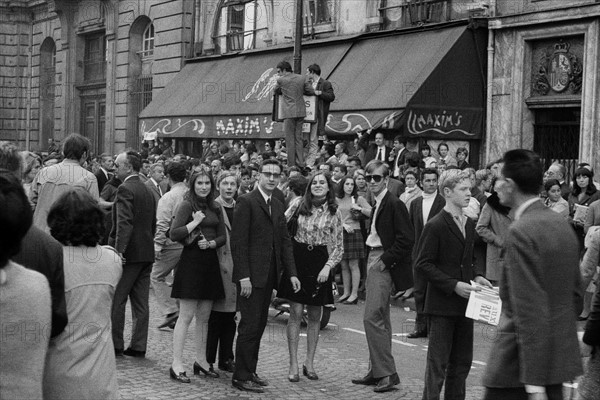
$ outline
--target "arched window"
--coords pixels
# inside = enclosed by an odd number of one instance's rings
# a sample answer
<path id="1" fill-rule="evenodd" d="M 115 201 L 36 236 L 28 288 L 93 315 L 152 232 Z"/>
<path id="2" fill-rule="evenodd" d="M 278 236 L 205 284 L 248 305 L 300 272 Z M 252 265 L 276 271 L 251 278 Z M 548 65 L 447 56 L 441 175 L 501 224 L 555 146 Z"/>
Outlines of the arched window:
<path id="1" fill-rule="evenodd" d="M 155 37 L 154 27 L 152 23 L 148 24 L 143 33 L 143 44 L 142 57 L 146 58 L 147 57 L 153 57 L 154 47 L 154 35 Z"/>

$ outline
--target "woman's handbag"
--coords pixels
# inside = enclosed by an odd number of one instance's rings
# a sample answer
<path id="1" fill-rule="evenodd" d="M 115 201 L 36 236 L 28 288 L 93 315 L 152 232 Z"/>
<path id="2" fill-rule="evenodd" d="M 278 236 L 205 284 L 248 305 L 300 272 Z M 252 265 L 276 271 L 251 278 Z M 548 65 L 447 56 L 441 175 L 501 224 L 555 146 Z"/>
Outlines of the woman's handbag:
<path id="1" fill-rule="evenodd" d="M 289 235 L 293 238 L 296 235 L 298 227 L 298 219 L 299 215 L 300 203 L 288 222 L 287 223 L 287 227 Z"/>

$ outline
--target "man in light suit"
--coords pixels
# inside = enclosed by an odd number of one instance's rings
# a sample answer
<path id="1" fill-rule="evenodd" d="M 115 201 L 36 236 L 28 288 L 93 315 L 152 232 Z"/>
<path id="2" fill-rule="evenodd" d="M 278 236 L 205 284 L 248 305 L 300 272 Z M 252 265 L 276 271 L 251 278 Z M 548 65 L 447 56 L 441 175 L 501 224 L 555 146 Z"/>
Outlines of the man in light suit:
<path id="1" fill-rule="evenodd" d="M 153 196 L 138 176 L 142 163 L 138 154 L 134 152 L 126 152 L 119 154 L 115 162 L 117 176 L 123 183 L 118 187 L 112 213 L 112 227 L 108 243 L 124 258 L 123 274 L 115 290 L 112 312 L 112 335 L 116 355 L 126 355 L 136 357 L 145 357 L 147 342 L 149 315 L 149 309 L 148 305 L 151 267 L 154 260 L 154 249 L 153 242 L 156 223 L 156 203 Z M 125 319 L 125 310 L 128 296 L 131 300 L 133 325 L 133 329 L 130 346 L 124 351 L 124 343 L 123 334 Z"/>
<path id="2" fill-rule="evenodd" d="M 257 189 L 239 197 L 235 209 L 230 243 L 234 266 L 232 280 L 238 286 L 238 305 L 241 315 L 236 346 L 235 369 L 232 379 L 232 385 L 241 390 L 259 393 L 264 393 L 262 387 L 268 385 L 267 381 L 259 377 L 256 373 L 260 343 L 262 335 L 266 326 L 272 290 L 277 288 L 283 276 L 291 280 L 295 292 L 300 291 L 300 286 L 293 257 L 292 244 L 287 229 L 283 203 L 273 195 L 281 176 L 282 170 L 280 163 L 276 160 L 269 159 L 262 162 Z"/>
<path id="3" fill-rule="evenodd" d="M 469 284 L 471 280 L 491 288 L 491 284 L 477 271 L 474 263 L 473 252 L 475 233 L 475 223 L 464 215 L 462 209 L 470 203 L 470 184 L 469 173 L 454 169 L 445 171 L 439 179 L 439 189 L 446 201 L 444 208 L 425 225 L 419 241 L 415 268 L 427 281 L 424 310 L 429 319 L 429 340 L 423 400 L 439 400 L 442 387 L 445 383 L 445 399 L 461 400 L 466 396 L 466 379 L 471 368 L 473 351 L 473 320 L 465 316 L 469 295 L 474 290 L 479 290 Z"/>
<path id="4" fill-rule="evenodd" d="M 316 122 L 311 124 L 311 129 L 308 135 L 308 154 L 306 158 L 306 166 L 313 167 L 318 156 L 318 137 L 325 134 L 325 125 L 327 121 L 327 117 L 329 113 L 330 103 L 335 100 L 335 96 L 333 88 L 330 82 L 321 77 L 321 69 L 319 65 L 315 64 L 311 64 L 307 69 L 307 75 L 317 98 L 316 111 Z"/>
<path id="5" fill-rule="evenodd" d="M 388 166 L 379 160 L 373 160 L 365 168 L 367 182 L 371 191 L 375 197 L 376 204 L 366 244 L 369 249 L 367 267 L 365 312 L 363 321 L 369 350 L 370 368 L 365 377 L 352 380 L 353 384 L 375 385 L 374 392 L 384 392 L 392 390 L 400 383 L 392 353 L 392 333 L 389 296 L 392 288 L 392 273 L 402 277 L 403 286 L 397 287 L 397 290 L 407 289 L 412 286 L 411 252 L 414 241 L 413 228 L 404 203 L 390 193 L 386 188 L 389 172 Z"/>
<path id="6" fill-rule="evenodd" d="M 542 185 L 543 169 L 538 155 L 528 150 L 518 149 L 509 151 L 505 154 L 502 175 L 496 184 L 500 203 L 514 210 L 514 221 L 508 231 L 504 244 L 505 259 L 500 287 L 500 294 L 503 304 L 497 338 L 494 342 L 483 383 L 487 388 L 485 400 L 503 399 L 520 400 L 546 399 L 551 400 L 562 399 L 562 383 L 573 380 L 582 373 L 581 361 L 577 333 L 576 319 L 582 307 L 581 277 L 579 271 L 579 248 L 578 239 L 567 221 L 558 214 L 547 208 L 540 202 L 538 194 Z"/>
<path id="7" fill-rule="evenodd" d="M 414 262 L 417 258 L 418 244 L 422 234 L 425 224 L 442 210 L 446 203 L 444 197 L 438 193 L 438 170 L 432 168 L 423 170 L 420 179 L 423 189 L 423 194 L 419 197 L 411 202 L 409 213 L 415 232 L 415 245 L 412 253 Z M 427 283 L 426 279 L 415 269 L 413 264 L 414 284 L 414 289 L 413 293 L 417 312 L 414 331 L 406 336 L 409 338 L 416 338 L 427 337 L 427 316 L 423 313 Z"/>
<path id="8" fill-rule="evenodd" d="M 150 166 L 149 175 L 149 179 L 144 183 L 148 188 L 154 197 L 157 204 L 163 194 L 164 194 L 160 185 L 164 178 L 164 167 L 160 164 L 154 164 Z"/>
<path id="9" fill-rule="evenodd" d="M 287 165 L 290 166 L 296 165 L 303 169 L 304 166 L 304 152 L 302 127 L 303 121 L 306 115 L 306 107 L 303 95 L 314 95 L 314 91 L 312 87 L 305 77 L 301 75 L 293 73 L 291 65 L 287 61 L 283 61 L 277 64 L 277 72 L 279 76 L 274 91 L 275 95 L 281 95 L 282 107 L 282 113 L 279 117 L 284 120 L 284 124 L 285 138 L 288 161 Z"/>
<path id="10" fill-rule="evenodd" d="M 376 159 L 387 163 L 389 156 L 391 152 L 391 148 L 385 145 L 384 135 L 380 132 L 376 133 L 375 136 L 374 143 L 369 144 L 369 140 L 371 136 L 370 132 L 360 135 L 359 133 L 359 140 L 358 144 L 365 152 L 364 161 L 364 165 L 368 164 L 371 160 Z"/>

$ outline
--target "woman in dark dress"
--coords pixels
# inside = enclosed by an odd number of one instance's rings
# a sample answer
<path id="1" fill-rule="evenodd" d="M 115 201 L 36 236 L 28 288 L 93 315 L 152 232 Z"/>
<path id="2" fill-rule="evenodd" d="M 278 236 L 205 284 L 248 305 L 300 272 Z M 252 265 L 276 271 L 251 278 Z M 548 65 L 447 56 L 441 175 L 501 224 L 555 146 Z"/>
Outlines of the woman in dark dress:
<path id="1" fill-rule="evenodd" d="M 214 182 L 209 172 L 203 170 L 190 178 L 190 189 L 177 211 L 176 216 L 171 226 L 170 235 L 171 240 L 184 243 L 184 248 L 176 268 L 171 296 L 180 300 L 180 310 L 173 337 L 173 361 L 170 373 L 172 378 L 184 383 L 190 383 L 182 363 L 183 348 L 189 325 L 196 316 L 196 361 L 193 366 L 194 374 L 203 374 L 210 377 L 219 377 L 218 373 L 210 370 L 206 357 L 206 337 L 207 325 L 211 312 L 213 300 L 221 299 L 225 296 L 216 249 L 224 245 L 226 241 L 225 227 L 220 204 L 215 203 L 213 195 Z"/>
<path id="2" fill-rule="evenodd" d="M 585 217 L 582 218 L 578 217 L 577 208 L 582 206 L 585 210 L 593 202 L 600 199 L 600 191 L 597 190 L 593 182 L 593 172 L 586 168 L 578 168 L 573 175 L 573 188 L 568 198 L 569 208 L 569 221 L 572 225 L 578 237 L 580 244 L 580 251 L 583 256 L 585 234 L 583 229 L 585 221 Z"/>
<path id="3" fill-rule="evenodd" d="M 307 354 L 302 373 L 313 381 L 319 378 L 314 371 L 313 363 L 319 335 L 322 306 L 333 302 L 331 270 L 341 261 L 343 253 L 343 227 L 341 214 L 338 210 L 333 184 L 328 176 L 323 173 L 318 173 L 310 179 L 304 198 L 285 212 L 288 222 L 298 210 L 298 226 L 296 235 L 292 238 L 295 262 L 302 289 L 295 294 L 289 280 L 283 279 L 278 296 L 290 300 L 290 316 L 287 327 L 287 334 L 290 357 L 290 366 L 288 379 L 292 382 L 297 382 L 299 378 L 297 355 L 300 327 L 304 306 L 306 304 L 308 315 L 307 338 Z M 328 252 L 328 245 L 332 251 L 330 255 Z"/>

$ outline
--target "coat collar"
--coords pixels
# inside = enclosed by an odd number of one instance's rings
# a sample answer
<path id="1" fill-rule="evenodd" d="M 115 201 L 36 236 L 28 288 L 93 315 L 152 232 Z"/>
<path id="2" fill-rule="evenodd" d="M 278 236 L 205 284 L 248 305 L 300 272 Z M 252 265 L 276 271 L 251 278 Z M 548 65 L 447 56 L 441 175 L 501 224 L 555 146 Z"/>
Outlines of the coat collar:
<path id="1" fill-rule="evenodd" d="M 446 222 L 449 226 L 451 231 L 461 242 L 462 243 L 464 243 L 466 238 L 465 238 L 455 222 L 453 217 L 450 213 L 443 209 L 440 212 L 443 216 Z M 465 231 L 468 237 L 469 233 L 469 229 L 466 228 L 468 221 L 465 225 Z"/>

